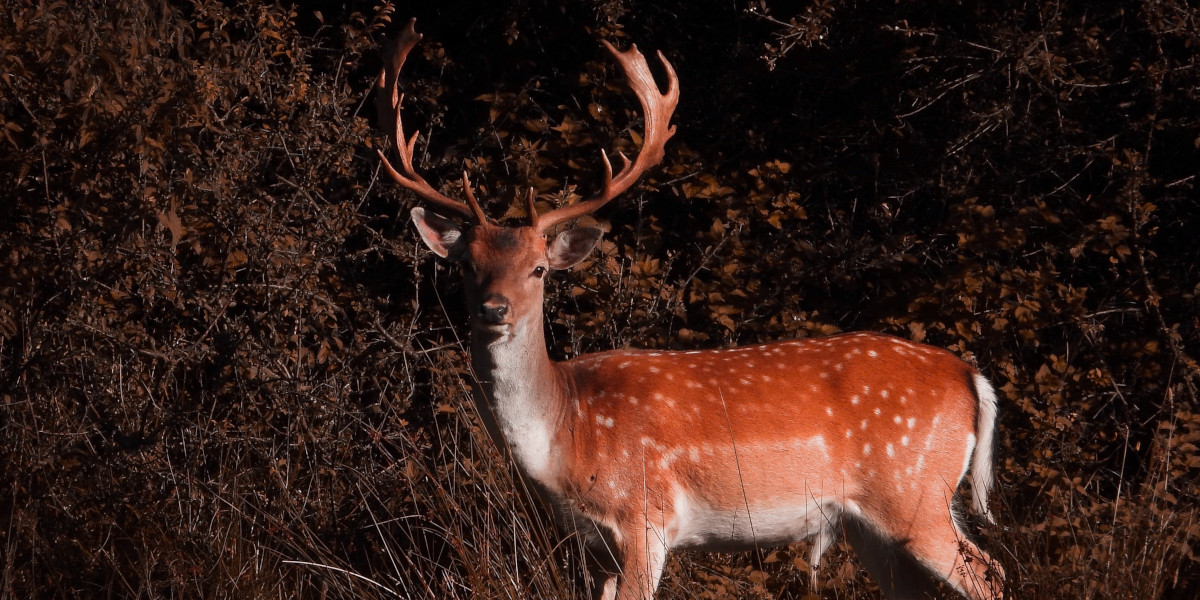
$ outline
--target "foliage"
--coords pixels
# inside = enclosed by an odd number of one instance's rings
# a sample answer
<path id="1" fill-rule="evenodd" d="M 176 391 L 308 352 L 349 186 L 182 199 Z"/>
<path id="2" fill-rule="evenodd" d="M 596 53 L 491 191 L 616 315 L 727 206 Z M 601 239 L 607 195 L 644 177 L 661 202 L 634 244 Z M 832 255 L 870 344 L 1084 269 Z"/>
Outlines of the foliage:
<path id="1" fill-rule="evenodd" d="M 624 346 L 694 349 L 869 328 L 949 348 L 980 366 L 1002 391 L 997 527 L 981 527 L 982 544 L 1005 563 L 1013 598 L 1191 598 L 1199 594 L 1200 288 L 1195 168 L 1200 162 L 1200 19 L 1184 0 L 1131 3 L 838 3 L 594 0 L 566 5 L 451 1 L 419 6 L 346 2 L 300 4 L 117 1 L 7 3 L 0 25 L 0 168 L 8 191 L 0 213 L 0 597 L 579 597 L 581 552 L 556 531 L 477 426 L 469 396 L 457 273 L 420 252 L 407 222 L 410 199 L 380 177 L 375 150 L 386 142 L 368 107 L 380 41 L 414 15 L 427 37 L 405 69 L 405 121 L 420 129 L 420 169 L 452 193 L 467 168 L 492 214 L 516 218 L 527 186 L 547 208 L 595 189 L 601 149 L 636 151 L 637 107 L 596 39 L 663 50 L 681 75 L 682 99 L 666 162 L 598 217 L 610 231 L 596 256 L 549 284 L 546 328 L 555 357 Z M 674 556 L 660 597 L 872 597 L 871 585 L 844 549 L 821 569 L 822 589 L 811 590 L 803 545 L 744 556 Z"/>

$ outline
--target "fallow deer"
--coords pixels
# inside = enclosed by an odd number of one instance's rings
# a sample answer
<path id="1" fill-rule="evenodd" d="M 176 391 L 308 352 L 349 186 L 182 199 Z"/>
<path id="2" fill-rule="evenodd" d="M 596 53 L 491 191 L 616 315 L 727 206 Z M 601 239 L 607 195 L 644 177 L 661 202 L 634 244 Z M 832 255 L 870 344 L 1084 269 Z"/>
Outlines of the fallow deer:
<path id="1" fill-rule="evenodd" d="M 643 55 L 634 46 L 624 53 L 603 42 L 621 66 L 644 111 L 643 149 L 614 176 L 607 156 L 602 190 L 591 198 L 538 215 L 530 191 L 527 226 L 502 227 L 487 219 L 463 174 L 465 203 L 442 195 L 414 171 L 413 153 L 417 135 L 405 140 L 396 81 L 406 56 L 420 38 L 411 22 L 387 55 L 378 91 L 379 118 L 392 127 L 399 168 L 378 152 L 391 178 L 432 205 L 433 211 L 413 207 L 411 215 L 422 241 L 436 254 L 464 265 L 477 399 L 487 430 L 567 524 L 587 523 L 582 532 L 611 553 L 617 567 L 595 590 L 605 600 L 649 599 L 655 593 L 669 549 L 736 550 L 815 538 L 810 555 L 814 581 L 821 556 L 842 532 L 889 597 L 907 598 L 933 584 L 930 577 L 914 577 L 914 563 L 973 600 L 999 599 L 1003 588 L 1002 568 L 966 536 L 951 501 L 969 473 L 974 510 L 991 523 L 987 499 L 991 486 L 996 394 L 981 373 L 947 351 L 881 334 L 857 333 L 715 350 L 671 351 L 616 349 L 559 362 L 549 359 L 543 332 L 544 278 L 553 270 L 566 269 L 585 258 L 602 236 L 597 227 L 575 227 L 548 238 L 554 228 L 597 210 L 624 191 L 664 157 L 664 145 L 676 129 L 668 124 L 678 99 L 678 76 L 660 52 L 668 89 L 662 93 Z"/>

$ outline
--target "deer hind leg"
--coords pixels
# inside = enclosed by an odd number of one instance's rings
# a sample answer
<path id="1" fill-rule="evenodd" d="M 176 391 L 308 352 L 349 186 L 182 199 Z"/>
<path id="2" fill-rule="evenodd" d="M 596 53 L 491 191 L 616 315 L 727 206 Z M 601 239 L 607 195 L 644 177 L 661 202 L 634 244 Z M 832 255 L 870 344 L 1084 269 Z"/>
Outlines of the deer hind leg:
<path id="1" fill-rule="evenodd" d="M 924 510 L 905 531 L 878 531 L 858 521 L 846 527 L 847 537 L 869 571 L 891 600 L 940 597 L 929 572 L 972 600 L 1000 600 L 1003 594 L 1003 569 L 982 550 L 967 538 L 951 512 L 944 508 L 940 510 Z"/>
<path id="2" fill-rule="evenodd" d="M 927 568 L 908 551 L 904 542 L 894 540 L 874 529 L 859 519 L 849 518 L 844 521 L 843 529 L 846 538 L 873 580 L 890 600 L 910 600 L 938 598 L 938 589 Z"/>
<path id="3" fill-rule="evenodd" d="M 1003 595 L 1004 572 L 998 561 L 993 560 L 989 555 L 968 539 L 956 520 L 952 519 L 949 533 L 941 536 L 931 536 L 929 547 L 933 549 L 928 558 L 922 557 L 922 560 L 935 567 L 935 571 L 951 585 L 974 600 L 1000 600 Z"/>

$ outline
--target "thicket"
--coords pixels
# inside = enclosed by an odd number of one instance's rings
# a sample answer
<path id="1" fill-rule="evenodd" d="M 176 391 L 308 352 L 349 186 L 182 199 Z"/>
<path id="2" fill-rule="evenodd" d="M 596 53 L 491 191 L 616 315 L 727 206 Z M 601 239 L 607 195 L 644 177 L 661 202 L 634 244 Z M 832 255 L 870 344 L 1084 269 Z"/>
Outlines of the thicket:
<path id="1" fill-rule="evenodd" d="M 0 597 L 413 598 L 542 598 L 581 595 L 578 548 L 555 531 L 479 429 L 466 390 L 465 318 L 456 272 L 420 248 L 407 220 L 412 198 L 380 176 L 371 95 L 379 42 L 414 15 L 426 37 L 404 71 L 406 124 L 422 131 L 418 168 L 452 194 L 465 167 L 494 215 L 519 215 L 521 190 L 533 186 L 544 206 L 566 203 L 596 187 L 601 149 L 637 150 L 638 108 L 597 39 L 664 52 L 679 72 L 683 96 L 664 164 L 597 216 L 611 230 L 596 257 L 549 284 L 546 329 L 556 358 L 615 347 L 703 348 L 861 329 L 883 331 L 951 349 L 979 366 L 1000 388 L 998 526 L 980 528 L 981 543 L 1005 565 L 1013 598 L 1193 598 L 1200 594 L 1200 398 L 1200 245 L 1196 174 L 1200 161 L 1200 18 L 1186 0 L 1024 3 L 626 0 L 400 3 L 66 2 L 7 1 L 0 27 Z M 852 554 L 838 550 L 810 590 L 802 545 L 741 556 L 673 555 L 659 598 L 874 597 Z"/>

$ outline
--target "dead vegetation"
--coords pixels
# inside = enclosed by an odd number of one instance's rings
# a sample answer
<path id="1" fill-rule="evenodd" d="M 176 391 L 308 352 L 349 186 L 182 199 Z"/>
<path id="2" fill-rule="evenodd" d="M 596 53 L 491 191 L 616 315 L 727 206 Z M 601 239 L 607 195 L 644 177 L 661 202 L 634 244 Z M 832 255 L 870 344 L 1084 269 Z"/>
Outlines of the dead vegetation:
<path id="1" fill-rule="evenodd" d="M 408 198 L 378 175 L 369 90 L 378 67 L 375 45 L 413 15 L 427 37 L 406 68 L 406 120 L 422 131 L 417 157 L 432 182 L 452 190 L 465 167 L 499 215 L 530 185 L 551 205 L 594 190 L 600 149 L 634 149 L 637 109 L 595 39 L 664 50 L 678 69 L 683 93 L 665 163 L 603 215 L 611 231 L 594 259 L 550 285 L 547 329 L 558 357 L 624 345 L 692 349 L 869 328 L 949 348 L 979 365 L 1001 390 L 998 527 L 982 529 L 982 543 L 1005 565 L 1013 598 L 1193 598 L 1199 593 L 1200 337 L 1196 173 L 1200 158 L 1200 22 L 1184 0 L 1112 5 L 1075 1 L 1009 7 L 946 3 L 716 2 L 592 0 L 561 9 L 537 3 L 444 2 L 418 9 L 361 3 L 265 4 L 119 1 L 7 3 L 0 25 L 0 168 L 6 189 L 0 220 L 0 597 L 419 598 L 539 598 L 580 596 L 578 550 L 554 531 L 475 426 L 464 384 L 463 315 L 455 275 L 420 252 L 407 222 Z M 744 556 L 685 555 L 671 560 L 660 598 L 875 597 L 849 554 L 826 562 L 819 592 L 809 589 L 802 547 Z"/>

